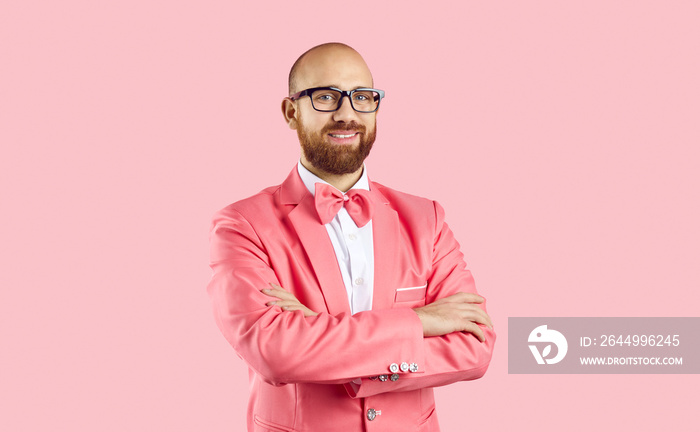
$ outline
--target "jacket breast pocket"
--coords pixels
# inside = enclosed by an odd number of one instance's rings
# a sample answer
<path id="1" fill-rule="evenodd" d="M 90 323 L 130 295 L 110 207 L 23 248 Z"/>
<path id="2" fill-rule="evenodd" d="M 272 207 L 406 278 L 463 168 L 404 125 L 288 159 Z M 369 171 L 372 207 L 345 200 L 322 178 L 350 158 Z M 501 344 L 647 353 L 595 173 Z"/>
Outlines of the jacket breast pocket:
<path id="1" fill-rule="evenodd" d="M 412 308 L 424 306 L 427 288 L 427 283 L 421 286 L 398 288 L 396 290 L 394 302 L 394 307 L 407 307 Z"/>

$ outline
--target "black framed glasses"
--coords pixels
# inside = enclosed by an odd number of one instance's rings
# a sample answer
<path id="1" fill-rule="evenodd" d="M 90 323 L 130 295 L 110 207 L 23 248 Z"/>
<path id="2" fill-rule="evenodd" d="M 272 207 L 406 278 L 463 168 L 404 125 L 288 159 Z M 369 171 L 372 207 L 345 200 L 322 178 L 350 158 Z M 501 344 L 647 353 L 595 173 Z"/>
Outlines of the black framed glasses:
<path id="1" fill-rule="evenodd" d="M 381 100 L 385 95 L 384 91 L 370 88 L 358 88 L 350 91 L 346 91 L 333 87 L 316 87 L 301 91 L 290 96 L 290 100 L 297 100 L 305 96 L 309 96 L 313 107 L 316 111 L 325 112 L 333 112 L 339 110 L 342 104 L 343 97 L 347 96 L 354 110 L 361 113 L 370 113 L 375 112 L 378 108 Z"/>

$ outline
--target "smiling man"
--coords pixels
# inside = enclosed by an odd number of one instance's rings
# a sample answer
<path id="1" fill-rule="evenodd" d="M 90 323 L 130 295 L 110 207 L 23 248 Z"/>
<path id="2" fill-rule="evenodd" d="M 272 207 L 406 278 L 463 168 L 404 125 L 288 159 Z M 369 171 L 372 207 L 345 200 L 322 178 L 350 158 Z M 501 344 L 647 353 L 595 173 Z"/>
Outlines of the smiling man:
<path id="1" fill-rule="evenodd" d="M 282 101 L 284 120 L 298 134 L 302 157 L 283 183 L 222 209 L 214 217 L 211 234 L 211 266 L 214 273 L 207 290 L 212 298 L 216 323 L 241 358 L 249 365 L 251 383 L 247 422 L 249 431 L 439 431 L 432 387 L 482 377 L 489 364 L 495 340 L 492 324 L 454 237 L 444 220 L 444 211 L 436 202 L 396 191 L 370 180 L 364 163 L 376 138 L 376 117 L 384 92 L 374 88 L 372 74 L 360 54 L 345 44 L 331 43 L 312 48 L 299 58 L 289 73 L 289 96 Z"/>

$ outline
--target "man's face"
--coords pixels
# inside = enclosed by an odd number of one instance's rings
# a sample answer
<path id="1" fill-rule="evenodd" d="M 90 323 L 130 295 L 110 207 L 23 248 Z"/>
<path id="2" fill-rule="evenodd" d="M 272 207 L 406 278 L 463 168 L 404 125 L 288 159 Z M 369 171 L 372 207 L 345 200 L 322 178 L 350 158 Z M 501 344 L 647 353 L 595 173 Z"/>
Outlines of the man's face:
<path id="1" fill-rule="evenodd" d="M 366 124 L 353 120 L 349 122 L 337 121 L 327 114 L 331 113 L 312 112 L 300 115 L 297 132 L 304 156 L 311 165 L 325 172 L 336 175 L 354 173 L 362 167 L 364 161 L 369 154 L 376 137 L 376 118 L 371 119 L 371 124 Z M 322 122 L 323 118 L 317 118 L 307 121 L 305 115 L 320 117 L 329 117 L 323 125 Z M 343 105 L 350 105 L 349 100 L 344 100 Z"/>
<path id="2" fill-rule="evenodd" d="M 334 112 L 320 112 L 313 109 L 309 96 L 296 101 L 297 132 L 305 159 L 314 167 L 330 174 L 347 174 L 356 172 L 362 168 L 363 161 L 369 154 L 376 137 L 376 113 L 359 113 L 354 111 L 348 98 L 344 96 L 340 109 Z M 298 87 L 297 91 L 313 87 L 331 86 L 346 90 L 351 90 L 363 87 L 372 87 L 372 77 L 364 61 L 355 51 L 330 49 L 311 54 L 300 69 Z"/>

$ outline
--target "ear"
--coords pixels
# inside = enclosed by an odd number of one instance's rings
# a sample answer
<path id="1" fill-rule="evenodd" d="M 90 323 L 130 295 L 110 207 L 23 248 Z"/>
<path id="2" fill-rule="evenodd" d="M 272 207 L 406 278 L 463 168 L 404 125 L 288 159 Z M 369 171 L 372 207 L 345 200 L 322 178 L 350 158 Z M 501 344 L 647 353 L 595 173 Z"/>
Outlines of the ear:
<path id="1" fill-rule="evenodd" d="M 290 129 L 296 130 L 298 125 L 297 114 L 297 110 L 293 100 L 287 97 L 283 99 L 281 106 L 282 112 L 285 119 Z"/>

